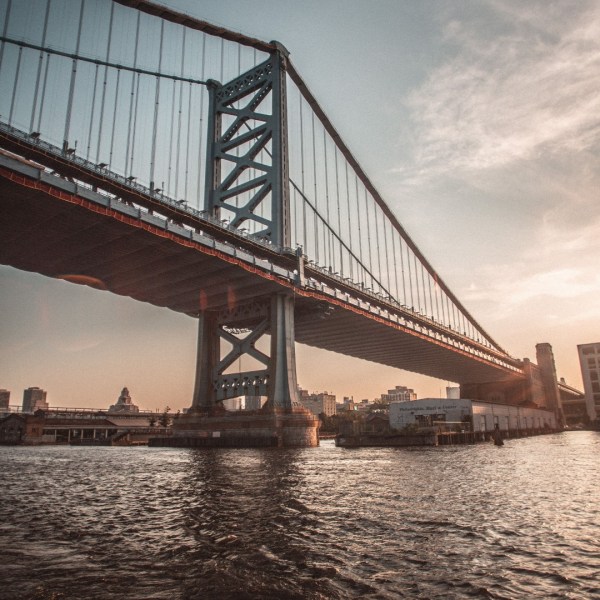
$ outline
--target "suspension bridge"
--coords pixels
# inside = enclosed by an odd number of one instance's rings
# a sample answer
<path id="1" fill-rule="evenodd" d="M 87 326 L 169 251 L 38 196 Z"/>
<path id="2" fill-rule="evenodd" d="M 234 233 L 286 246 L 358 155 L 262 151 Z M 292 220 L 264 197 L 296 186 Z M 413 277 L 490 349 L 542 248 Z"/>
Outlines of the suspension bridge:
<path id="1" fill-rule="evenodd" d="M 414 243 L 360 165 L 295 68 L 284 45 L 250 38 L 143 0 L 1 0 L 0 5 L 0 142 L 1 264 L 107 290 L 198 318 L 197 371 L 190 415 L 199 416 L 190 431 L 226 398 L 248 395 L 267 396 L 267 410 L 292 414 L 297 397 L 294 341 L 458 383 L 470 396 L 512 403 L 534 402 L 557 411 L 560 401 L 552 359 L 545 368 L 511 357 L 464 307 Z"/>

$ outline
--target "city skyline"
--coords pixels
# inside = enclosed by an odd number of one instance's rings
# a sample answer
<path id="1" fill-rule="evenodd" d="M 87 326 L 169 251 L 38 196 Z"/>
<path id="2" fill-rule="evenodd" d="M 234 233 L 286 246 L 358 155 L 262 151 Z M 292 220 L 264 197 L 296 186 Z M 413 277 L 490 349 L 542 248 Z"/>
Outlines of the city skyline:
<path id="1" fill-rule="evenodd" d="M 278 39 L 287 47 L 296 66 L 342 136 L 411 237 L 453 291 L 489 333 L 514 357 L 535 357 L 535 343 L 548 342 L 554 347 L 558 376 L 581 390 L 577 345 L 600 339 L 597 260 L 600 240 L 599 173 L 600 110 L 594 84 L 600 71 L 600 7 L 593 2 L 555 3 L 484 2 L 475 7 L 467 3 L 307 2 L 300 7 L 291 2 L 198 2 L 171 0 L 163 5 L 265 40 Z M 86 287 L 0 267 L 0 333 L 2 337 L 0 387 L 11 390 L 13 402 L 30 385 L 47 389 L 50 406 L 100 406 L 112 404 L 126 385 L 141 408 L 189 407 L 194 380 L 196 325 L 194 319 Z M 298 345 L 298 380 L 304 388 L 369 399 L 399 384 L 414 388 L 419 397 L 444 395 L 448 383 Z"/>

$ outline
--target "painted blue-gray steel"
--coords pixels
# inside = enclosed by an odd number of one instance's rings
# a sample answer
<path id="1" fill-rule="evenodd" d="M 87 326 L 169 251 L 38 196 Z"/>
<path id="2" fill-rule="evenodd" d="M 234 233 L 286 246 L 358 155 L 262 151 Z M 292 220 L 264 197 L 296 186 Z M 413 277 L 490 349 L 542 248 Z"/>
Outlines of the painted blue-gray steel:
<path id="1" fill-rule="evenodd" d="M 168 203 L 176 203 L 239 234 L 267 244 L 276 251 L 299 248 L 298 282 L 310 286 L 312 281 L 342 282 L 345 289 L 358 291 L 357 298 L 372 298 L 374 304 L 410 317 L 413 323 L 429 323 L 436 331 L 448 331 L 450 338 L 466 338 L 495 354 L 508 355 L 462 305 L 418 249 L 374 187 L 279 45 L 254 40 L 141 0 L 98 0 L 92 3 L 81 0 L 0 0 L 0 19 L 4 20 L 0 41 L 0 88 L 9 92 L 0 95 L 0 121 L 18 135 L 29 136 L 29 142 L 59 148 L 68 160 L 81 161 L 92 171 L 104 170 L 134 186 L 138 185 Z M 230 81 L 212 88 L 213 109 L 209 110 L 207 80 Z"/>
<path id="2" fill-rule="evenodd" d="M 208 81 L 209 100 L 206 185 L 205 192 L 207 213 L 227 223 L 234 229 L 248 231 L 249 236 L 283 246 L 289 244 L 290 234 L 289 209 L 289 185 L 287 177 L 287 152 L 285 86 L 284 65 L 287 53 L 280 46 L 266 61 L 224 85 Z M 274 294 L 269 300 L 268 315 L 243 333 L 228 330 L 229 321 L 219 325 L 216 330 L 205 326 L 214 317 L 206 314 L 200 316 L 199 347 L 205 350 L 198 358 L 196 378 L 199 388 L 194 400 L 196 409 L 209 408 L 215 402 L 244 393 L 267 396 L 267 407 L 289 409 L 298 401 L 294 341 L 294 300 L 289 294 Z M 253 359 L 264 367 L 258 370 L 225 372 L 237 361 L 245 357 Z M 256 345 L 265 334 L 271 335 L 270 355 L 259 350 Z M 227 342 L 232 348 L 225 357 L 220 358 L 221 341 Z M 212 373 L 212 389 L 205 388 L 206 372 Z M 212 355 L 220 356 L 214 365 Z"/>
<path id="3" fill-rule="evenodd" d="M 285 80 L 282 76 L 284 56 L 279 50 L 261 64 L 224 85 L 209 81 L 209 98 L 207 167 L 205 194 L 207 212 L 228 223 L 235 229 L 244 229 L 251 236 L 283 246 L 289 245 L 290 233 L 286 152 L 287 142 L 285 132 Z"/>

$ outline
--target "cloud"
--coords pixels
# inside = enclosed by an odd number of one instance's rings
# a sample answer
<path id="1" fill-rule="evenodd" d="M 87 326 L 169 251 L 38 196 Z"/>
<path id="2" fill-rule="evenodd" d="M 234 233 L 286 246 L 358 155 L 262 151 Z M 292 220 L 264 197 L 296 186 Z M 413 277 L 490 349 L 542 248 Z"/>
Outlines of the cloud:
<path id="1" fill-rule="evenodd" d="M 556 298 L 575 298 L 591 292 L 600 292 L 600 273 L 590 278 L 584 269 L 574 268 L 560 268 L 531 273 L 530 267 L 526 262 L 519 265 L 505 265 L 499 269 L 497 265 L 488 271 L 486 279 L 496 278 L 496 284 L 481 286 L 472 285 L 464 296 L 469 300 L 486 300 L 490 301 L 500 298 L 503 303 L 515 310 L 531 300 L 540 298 L 544 296 Z"/>
<path id="2" fill-rule="evenodd" d="M 490 2 L 478 11 L 471 11 L 448 20 L 444 29 L 447 58 L 430 75 L 426 82 L 408 96 L 407 101 L 414 125 L 415 144 L 413 174 L 489 169 L 560 152 L 581 152 L 600 145 L 600 99 L 597 82 L 600 75 L 600 3 L 582 3 L 572 4 L 558 3 L 560 14 L 547 3 L 540 4 L 516 5 L 509 2 Z"/>

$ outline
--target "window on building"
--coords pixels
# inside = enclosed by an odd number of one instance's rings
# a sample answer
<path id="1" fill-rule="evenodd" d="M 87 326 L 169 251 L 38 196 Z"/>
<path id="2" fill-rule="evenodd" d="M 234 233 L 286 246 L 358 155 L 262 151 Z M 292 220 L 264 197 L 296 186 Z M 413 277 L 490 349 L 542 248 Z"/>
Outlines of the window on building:
<path id="1" fill-rule="evenodd" d="M 588 358 L 588 366 L 591 367 L 595 367 L 596 363 L 596 362 L 594 358 Z"/>
<path id="2" fill-rule="evenodd" d="M 593 370 L 591 371 L 590 372 L 590 377 L 591 381 L 598 381 L 599 379 L 598 371 Z"/>
<path id="3" fill-rule="evenodd" d="M 600 382 L 596 381 L 592 381 L 592 391 L 595 393 L 600 393 Z"/>
<path id="4" fill-rule="evenodd" d="M 594 354 L 595 350 L 596 349 L 592 346 L 588 346 L 590 347 L 586 347 L 582 348 L 582 354 L 587 355 Z"/>

